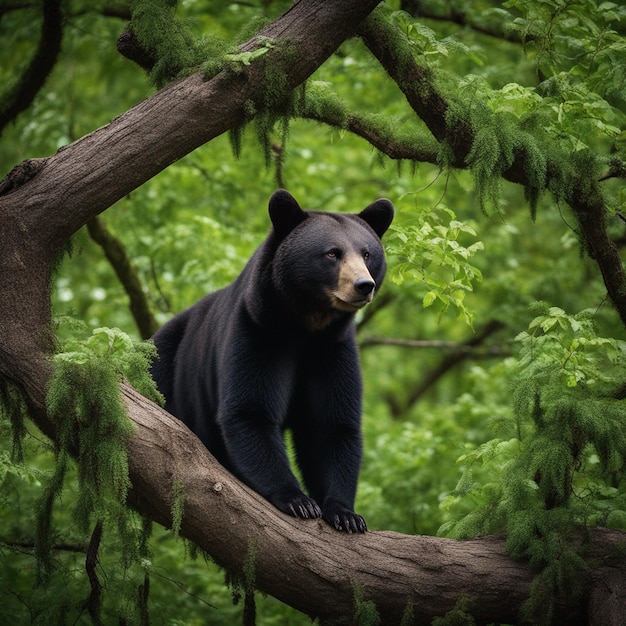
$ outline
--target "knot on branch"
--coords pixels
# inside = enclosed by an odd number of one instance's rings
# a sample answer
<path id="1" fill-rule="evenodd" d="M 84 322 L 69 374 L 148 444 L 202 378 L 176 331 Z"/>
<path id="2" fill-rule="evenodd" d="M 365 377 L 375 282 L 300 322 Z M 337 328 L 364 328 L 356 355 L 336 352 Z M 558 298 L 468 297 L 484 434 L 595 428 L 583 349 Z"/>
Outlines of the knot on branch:
<path id="1" fill-rule="evenodd" d="M 130 60 L 136 63 L 143 69 L 148 72 L 152 70 L 156 63 L 156 58 L 142 46 L 135 34 L 128 30 L 124 30 L 118 38 L 116 45 L 118 52 Z"/>
<path id="2" fill-rule="evenodd" d="M 8 194 L 15 190 L 33 178 L 38 172 L 42 170 L 48 160 L 48 156 L 44 158 L 28 159 L 15 166 L 0 182 L 0 196 Z"/>

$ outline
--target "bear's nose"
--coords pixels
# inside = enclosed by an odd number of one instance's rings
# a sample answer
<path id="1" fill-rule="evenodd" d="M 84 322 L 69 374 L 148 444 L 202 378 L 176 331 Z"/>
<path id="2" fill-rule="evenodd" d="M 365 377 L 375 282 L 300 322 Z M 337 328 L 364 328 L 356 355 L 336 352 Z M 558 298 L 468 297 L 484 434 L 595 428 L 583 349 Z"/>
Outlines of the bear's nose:
<path id="1" fill-rule="evenodd" d="M 372 292 L 375 287 L 375 283 L 372 279 L 362 278 L 355 281 L 354 286 L 355 290 L 364 296 L 368 295 Z"/>

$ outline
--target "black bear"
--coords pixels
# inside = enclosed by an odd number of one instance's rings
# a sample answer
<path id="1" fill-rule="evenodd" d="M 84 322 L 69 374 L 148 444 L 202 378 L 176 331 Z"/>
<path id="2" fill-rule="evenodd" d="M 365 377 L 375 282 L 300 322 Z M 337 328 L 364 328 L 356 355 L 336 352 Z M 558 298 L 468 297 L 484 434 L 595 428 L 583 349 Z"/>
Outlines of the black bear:
<path id="1" fill-rule="evenodd" d="M 353 509 L 362 452 L 360 424 L 362 387 L 355 336 L 354 313 L 371 301 L 384 276 L 386 265 L 380 238 L 392 222 L 394 210 L 390 201 L 380 198 L 357 215 L 302 210 L 296 200 L 284 189 L 271 196 L 268 207 L 273 228 L 233 283 L 203 299 L 168 322 L 153 337 L 159 355 L 151 371 L 166 402 L 166 409 L 189 426 L 223 466 L 285 513 L 302 518 L 322 517 L 339 531 L 366 532 L 366 523 Z M 304 493 L 291 470 L 283 437 L 285 428 L 291 430 L 298 465 L 309 496 Z"/>

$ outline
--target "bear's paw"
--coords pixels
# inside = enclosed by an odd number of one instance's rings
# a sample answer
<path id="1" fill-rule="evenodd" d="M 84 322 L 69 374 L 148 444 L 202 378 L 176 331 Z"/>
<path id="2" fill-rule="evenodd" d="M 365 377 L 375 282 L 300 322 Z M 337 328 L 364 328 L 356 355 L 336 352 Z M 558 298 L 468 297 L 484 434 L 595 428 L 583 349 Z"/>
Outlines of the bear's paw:
<path id="1" fill-rule="evenodd" d="M 337 530 L 352 533 L 364 533 L 368 530 L 364 518 L 338 503 L 327 503 L 323 510 L 322 518 Z"/>
<path id="2" fill-rule="evenodd" d="M 311 498 L 300 492 L 287 494 L 283 493 L 278 493 L 272 494 L 269 499 L 277 508 L 287 514 L 304 519 L 317 518 L 322 517 L 322 512 L 318 504 Z"/>

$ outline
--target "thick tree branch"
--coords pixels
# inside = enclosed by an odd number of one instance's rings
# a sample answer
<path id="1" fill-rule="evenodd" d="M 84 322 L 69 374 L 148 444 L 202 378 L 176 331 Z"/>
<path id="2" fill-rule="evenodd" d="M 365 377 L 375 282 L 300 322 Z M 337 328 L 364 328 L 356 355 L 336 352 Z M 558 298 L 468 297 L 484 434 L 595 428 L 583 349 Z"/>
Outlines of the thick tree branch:
<path id="1" fill-rule="evenodd" d="M 474 140 L 474 132 L 470 123 L 470 111 L 466 109 L 464 117 L 456 116 L 454 128 L 450 126 L 448 116 L 450 104 L 437 87 L 431 72 L 415 62 L 408 44 L 399 30 L 384 20 L 382 15 L 376 10 L 362 25 L 359 31 L 366 45 L 403 92 L 412 108 L 425 123 L 438 142 L 446 142 L 454 156 L 452 166 L 465 168 Z M 566 200 L 578 218 L 582 236 L 587 249 L 599 268 L 609 295 L 626 327 L 626 274 L 616 247 L 610 240 L 606 232 L 605 216 L 606 208 L 603 196 L 592 171 L 581 170 L 571 157 L 572 166 L 569 172 L 563 172 L 563 162 L 568 160 L 564 155 L 553 159 L 548 156 L 546 168 L 546 180 L 540 187 L 550 189 L 552 181 L 557 181 L 558 189 L 568 189 Z M 539 181 L 531 179 L 532 165 L 532 155 L 528 154 L 528 147 L 519 146 L 514 152 L 513 162 L 502 174 L 506 180 L 523 185 L 529 189 L 537 189 Z"/>
<path id="2" fill-rule="evenodd" d="M 413 618 L 409 623 L 424 624 L 452 609 L 460 597 L 469 596 L 472 613 L 478 623 L 502 622 L 515 624 L 519 607 L 528 598 L 532 574 L 524 564 L 511 561 L 507 556 L 503 538 L 488 537 L 464 542 L 430 537 L 409 536 L 391 532 L 370 532 L 359 536 L 340 534 L 319 520 L 300 520 L 283 515 L 225 471 L 183 424 L 136 393 L 131 387 L 123 386 L 123 399 L 137 429 L 132 441 L 131 474 L 139 479 L 133 481 L 132 500 L 140 509 L 165 526 L 171 526 L 171 487 L 174 481 L 182 482 L 185 499 L 181 533 L 212 555 L 218 562 L 240 572 L 252 546 L 256 555 L 256 580 L 258 588 L 313 617 L 334 618 L 353 615 L 354 586 L 359 585 L 364 591 L 366 599 L 375 602 L 383 624 L 399 624 L 407 607 L 412 606 Z M 598 529 L 593 531 L 587 554 L 609 556 L 614 543 L 625 538 L 621 533 Z M 585 621 L 584 599 L 574 600 L 563 598 L 558 609 L 557 623 L 577 624 Z M 611 556 L 610 568 L 626 568 L 623 557 Z"/>
<path id="3" fill-rule="evenodd" d="M 395 27 L 386 21 L 382 13 L 376 10 L 360 27 L 359 32 L 366 46 L 378 60 L 389 75 L 398 85 L 412 108 L 425 123 L 437 141 L 449 141 L 457 158 L 454 166 L 465 167 L 465 158 L 471 149 L 472 131 L 469 122 L 461 120 L 454 133 L 449 132 L 446 116 L 449 108 L 449 104 L 434 84 L 434 78 L 430 69 L 417 64 L 413 58 L 411 49 L 403 34 Z"/>
<path id="4" fill-rule="evenodd" d="M 7 124 L 23 111 L 28 108 L 43 85 L 55 64 L 60 51 L 63 32 L 63 16 L 61 8 L 61 0 L 47 0 L 43 4 L 43 16 L 40 39 L 36 52 L 27 67 L 11 92 L 0 99 L 1 104 L 0 111 L 0 136 Z"/>

